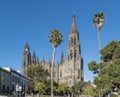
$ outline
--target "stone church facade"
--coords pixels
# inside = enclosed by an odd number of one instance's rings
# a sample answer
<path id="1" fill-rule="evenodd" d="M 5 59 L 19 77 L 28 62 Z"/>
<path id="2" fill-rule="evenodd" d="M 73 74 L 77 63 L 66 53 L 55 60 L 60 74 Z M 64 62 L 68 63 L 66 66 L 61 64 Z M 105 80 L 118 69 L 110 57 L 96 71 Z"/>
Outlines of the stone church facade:
<path id="1" fill-rule="evenodd" d="M 79 41 L 79 32 L 77 30 L 75 18 L 75 16 L 73 16 L 72 19 L 72 24 L 71 31 L 69 33 L 68 48 L 67 53 L 68 51 L 67 56 L 67 58 L 65 58 L 63 53 L 61 53 L 61 55 L 60 62 L 58 64 L 54 65 L 54 70 L 53 74 L 54 80 L 58 83 L 60 83 L 67 82 L 69 86 L 75 85 L 73 84 L 79 81 L 83 81 L 84 77 L 83 76 L 83 58 L 81 56 L 81 47 Z M 22 68 L 22 72 L 25 77 L 27 77 L 26 72 L 29 66 L 39 64 L 39 61 L 35 54 L 35 52 L 33 52 L 32 58 L 31 56 L 30 49 L 28 44 L 27 42 L 24 48 L 23 61 Z M 40 63 L 42 64 L 43 68 L 48 70 L 49 74 L 51 71 L 51 63 L 50 61 L 48 62 L 45 61 L 44 58 L 43 59 Z"/>

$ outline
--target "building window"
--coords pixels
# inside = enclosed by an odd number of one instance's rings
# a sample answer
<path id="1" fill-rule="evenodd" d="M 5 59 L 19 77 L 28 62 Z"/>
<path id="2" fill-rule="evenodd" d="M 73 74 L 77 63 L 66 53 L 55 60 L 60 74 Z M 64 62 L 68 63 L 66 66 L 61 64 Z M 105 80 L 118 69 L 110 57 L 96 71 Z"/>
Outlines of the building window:
<path id="1" fill-rule="evenodd" d="M 75 50 L 74 56 L 75 60 L 77 56 L 77 50 Z"/>
<path id="2" fill-rule="evenodd" d="M 76 37 L 74 40 L 74 45 L 76 45 Z"/>
<path id="3" fill-rule="evenodd" d="M 5 85 L 3 85 L 3 90 L 5 90 Z"/>
<path id="4" fill-rule="evenodd" d="M 15 75 L 15 83 L 17 83 L 17 77 Z"/>
<path id="5" fill-rule="evenodd" d="M 18 83 L 20 83 L 20 78 L 18 76 Z"/>
<path id="6" fill-rule="evenodd" d="M 7 90 L 9 91 L 9 86 L 7 86 Z"/>
<path id="7" fill-rule="evenodd" d="M 14 83 L 14 75 L 12 75 L 12 80 Z"/>
<path id="8" fill-rule="evenodd" d="M 73 38 L 71 36 L 71 46 L 73 46 Z"/>
<path id="9" fill-rule="evenodd" d="M 70 52 L 70 57 L 72 60 L 73 55 L 72 50 Z"/>

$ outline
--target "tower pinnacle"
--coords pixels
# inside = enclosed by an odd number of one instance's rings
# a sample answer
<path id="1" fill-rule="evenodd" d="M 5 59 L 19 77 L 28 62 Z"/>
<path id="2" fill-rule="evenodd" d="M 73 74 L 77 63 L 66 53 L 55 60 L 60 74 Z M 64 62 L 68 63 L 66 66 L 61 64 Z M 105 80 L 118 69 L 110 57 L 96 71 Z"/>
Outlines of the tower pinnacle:
<path id="1" fill-rule="evenodd" d="M 77 30 L 75 19 L 75 15 L 73 15 L 72 18 L 72 26 L 71 31 L 76 32 L 74 31 L 78 31 Z"/>

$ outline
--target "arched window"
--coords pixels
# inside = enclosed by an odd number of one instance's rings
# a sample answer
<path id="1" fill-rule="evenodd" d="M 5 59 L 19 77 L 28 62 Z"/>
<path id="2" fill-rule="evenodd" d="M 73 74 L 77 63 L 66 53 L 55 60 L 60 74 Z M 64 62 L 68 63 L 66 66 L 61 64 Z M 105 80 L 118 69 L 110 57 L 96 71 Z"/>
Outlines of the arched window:
<path id="1" fill-rule="evenodd" d="M 76 38 L 74 38 L 74 45 L 76 45 Z"/>
<path id="2" fill-rule="evenodd" d="M 71 36 L 71 46 L 73 46 L 73 38 Z"/>
<path id="3" fill-rule="evenodd" d="M 77 50 L 75 50 L 74 57 L 75 60 L 77 56 Z"/>
<path id="4" fill-rule="evenodd" d="M 73 55 L 72 50 L 70 52 L 70 59 L 72 59 Z"/>

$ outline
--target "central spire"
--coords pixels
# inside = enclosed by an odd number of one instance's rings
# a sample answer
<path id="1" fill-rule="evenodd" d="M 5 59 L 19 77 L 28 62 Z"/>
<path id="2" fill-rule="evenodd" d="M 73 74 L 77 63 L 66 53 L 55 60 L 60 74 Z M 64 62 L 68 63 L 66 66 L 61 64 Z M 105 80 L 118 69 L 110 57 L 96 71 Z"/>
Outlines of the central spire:
<path id="1" fill-rule="evenodd" d="M 77 31 L 77 29 L 75 19 L 75 15 L 73 15 L 72 18 L 72 26 L 71 31 L 74 31 L 72 32 Z"/>

